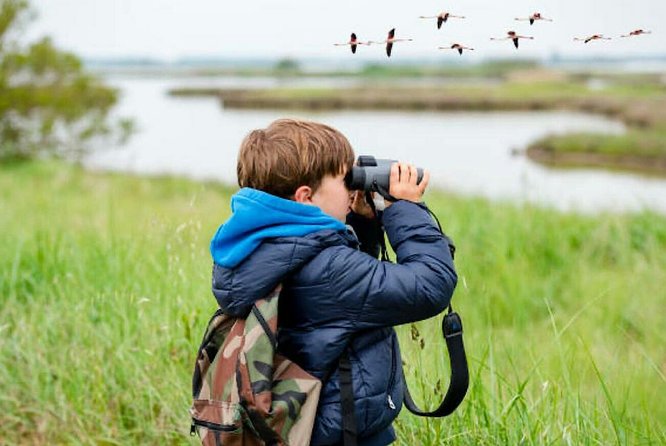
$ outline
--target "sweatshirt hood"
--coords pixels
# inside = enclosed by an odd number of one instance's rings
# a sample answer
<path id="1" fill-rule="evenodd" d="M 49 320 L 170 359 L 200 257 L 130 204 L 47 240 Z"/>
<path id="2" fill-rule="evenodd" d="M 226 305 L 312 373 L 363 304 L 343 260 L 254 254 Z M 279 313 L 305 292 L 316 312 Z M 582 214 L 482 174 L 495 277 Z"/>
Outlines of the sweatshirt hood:
<path id="1" fill-rule="evenodd" d="M 316 232 L 327 230 L 336 232 L 345 230 L 345 224 L 324 213 L 320 208 L 285 199 L 252 188 L 243 188 L 233 196 L 231 202 L 232 216 L 223 224 L 219 227 L 210 244 L 210 251 L 216 265 L 226 268 L 234 268 L 242 262 L 260 246 L 266 240 L 281 237 L 303 237 Z"/>

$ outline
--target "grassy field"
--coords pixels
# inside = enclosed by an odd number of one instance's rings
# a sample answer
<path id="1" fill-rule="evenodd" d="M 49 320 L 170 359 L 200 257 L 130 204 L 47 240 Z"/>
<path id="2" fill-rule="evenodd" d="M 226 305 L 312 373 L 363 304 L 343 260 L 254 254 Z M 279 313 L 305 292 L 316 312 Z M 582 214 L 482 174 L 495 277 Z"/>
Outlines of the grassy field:
<path id="1" fill-rule="evenodd" d="M 36 163 L 0 166 L 0 384 L 0 445 L 64 444 L 196 444 L 189 436 L 190 380 L 196 346 L 215 303 L 209 289 L 211 265 L 207 247 L 214 230 L 229 214 L 230 187 L 170 178 L 141 178 L 115 174 L 96 174 L 60 164 Z M 666 308 L 666 218 L 655 214 L 580 216 L 531 207 L 467 199 L 431 192 L 426 199 L 458 246 L 456 261 L 460 279 L 453 303 L 463 318 L 471 376 L 470 392 L 458 412 L 442 420 L 419 419 L 403 411 L 397 424 L 401 444 L 658 445 L 666 443 L 666 336 L 663 313 Z M 398 328 L 410 385 L 418 401 L 435 404 L 446 387 L 448 364 L 437 318 L 416 325 L 420 337 L 412 341 L 410 325 Z"/>

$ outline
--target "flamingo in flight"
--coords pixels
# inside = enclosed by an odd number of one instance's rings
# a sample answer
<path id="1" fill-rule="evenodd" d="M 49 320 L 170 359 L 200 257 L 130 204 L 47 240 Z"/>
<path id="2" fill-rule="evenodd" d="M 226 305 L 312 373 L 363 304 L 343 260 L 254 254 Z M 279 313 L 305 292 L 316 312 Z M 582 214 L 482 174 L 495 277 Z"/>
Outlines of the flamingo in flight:
<path id="1" fill-rule="evenodd" d="M 595 34 L 585 38 L 580 38 L 576 37 L 575 36 L 574 41 L 582 41 L 586 44 L 594 40 L 611 40 L 613 39 L 609 37 L 605 37 L 601 34 Z"/>
<path id="2" fill-rule="evenodd" d="M 626 35 L 622 35 L 619 37 L 626 37 L 637 36 L 645 34 L 649 34 L 653 33 L 650 31 L 646 31 L 642 29 L 639 29 L 632 31 L 628 34 Z"/>
<path id="3" fill-rule="evenodd" d="M 413 41 L 413 39 L 409 38 L 399 39 L 395 38 L 395 28 L 392 28 L 388 33 L 387 39 L 383 41 L 373 42 L 375 41 L 371 41 L 368 43 L 386 43 L 386 53 L 389 58 L 391 55 L 392 49 L 394 42 L 407 41 Z"/>
<path id="4" fill-rule="evenodd" d="M 370 45 L 371 42 L 362 42 L 357 40 L 357 37 L 355 33 L 351 33 L 350 39 L 348 42 L 342 43 L 335 43 L 334 46 L 344 46 L 349 45 L 353 54 L 355 54 L 358 45 Z"/>
<path id="5" fill-rule="evenodd" d="M 527 18 L 515 18 L 516 21 L 529 21 L 531 26 L 536 21 L 540 20 L 552 22 L 553 20 L 542 16 L 540 12 L 536 12 L 532 14 Z"/>
<path id="6" fill-rule="evenodd" d="M 535 37 L 518 35 L 515 31 L 508 31 L 507 33 L 507 37 L 501 38 L 492 38 L 489 40 L 512 40 L 514 45 L 517 50 L 519 47 L 519 39 L 528 39 L 533 40 L 534 38 Z"/>
<path id="7" fill-rule="evenodd" d="M 447 47 L 438 47 L 438 49 L 446 49 L 446 50 L 450 49 L 457 50 L 460 55 L 464 54 L 463 53 L 463 50 L 469 50 L 473 51 L 474 49 L 475 48 L 468 47 L 457 43 L 453 43 L 451 46 Z"/>
<path id="8" fill-rule="evenodd" d="M 427 19 L 436 18 L 437 20 L 437 29 L 441 29 L 442 24 L 448 22 L 446 21 L 450 18 L 456 18 L 465 19 L 465 16 L 462 16 L 454 15 L 448 12 L 440 12 L 438 15 L 434 16 L 419 16 L 419 18 L 423 19 Z"/>

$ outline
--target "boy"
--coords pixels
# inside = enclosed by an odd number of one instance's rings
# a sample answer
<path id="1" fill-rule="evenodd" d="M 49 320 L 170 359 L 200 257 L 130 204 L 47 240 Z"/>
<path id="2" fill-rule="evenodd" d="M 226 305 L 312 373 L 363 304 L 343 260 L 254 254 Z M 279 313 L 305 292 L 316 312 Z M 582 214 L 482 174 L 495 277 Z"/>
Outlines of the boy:
<path id="1" fill-rule="evenodd" d="M 420 200 L 430 178 L 427 172 L 418 186 L 416 167 L 398 162 L 391 167 L 390 194 L 399 201 L 388 203 L 381 218 L 390 242 L 397 256 L 397 264 L 377 260 L 378 246 L 373 212 L 358 192 L 353 194 L 345 187 L 344 176 L 354 163 L 354 153 L 347 139 L 336 130 L 319 123 L 282 119 L 274 122 L 265 129 L 252 131 L 241 144 L 237 168 L 240 190 L 232 199 L 232 216 L 218 230 L 211 243 L 213 259 L 213 292 L 220 306 L 226 313 L 236 316 L 246 315 L 253 302 L 263 297 L 282 281 L 283 289 L 279 303 L 279 351 L 308 372 L 324 381 L 311 441 L 312 446 L 342 444 L 342 415 L 338 367 L 339 358 L 346 349 L 351 361 L 355 414 L 359 445 L 384 446 L 396 440 L 392 425 L 402 406 L 404 386 L 399 348 L 393 326 L 432 317 L 447 308 L 457 281 L 447 239 L 440 233 Z M 344 225 L 347 218 L 355 227 L 353 232 Z"/>

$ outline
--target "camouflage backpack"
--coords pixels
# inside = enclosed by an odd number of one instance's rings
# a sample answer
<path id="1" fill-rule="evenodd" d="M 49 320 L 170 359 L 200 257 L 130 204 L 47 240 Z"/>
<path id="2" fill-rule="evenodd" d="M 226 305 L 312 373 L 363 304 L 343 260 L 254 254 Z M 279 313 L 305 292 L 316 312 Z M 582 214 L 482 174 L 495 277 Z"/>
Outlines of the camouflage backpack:
<path id="1" fill-rule="evenodd" d="M 246 318 L 235 318 L 224 314 L 220 309 L 211 318 L 199 349 L 193 376 L 193 404 L 190 411 L 192 417 L 191 434 L 198 434 L 204 446 L 230 445 L 234 446 L 287 445 L 297 446 L 309 444 L 317 408 L 322 383 L 286 358 L 276 353 L 277 310 L 281 284 L 265 298 L 257 301 Z"/>

